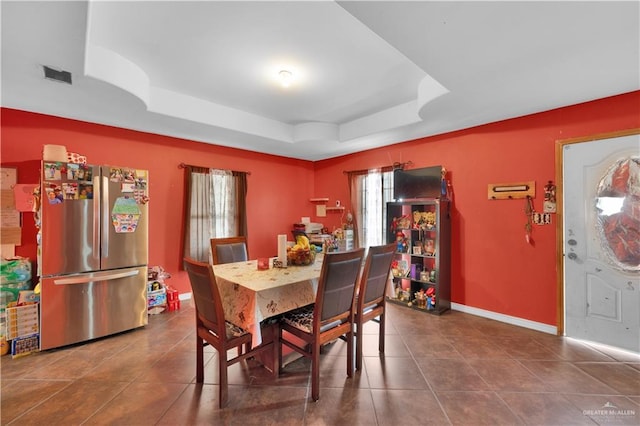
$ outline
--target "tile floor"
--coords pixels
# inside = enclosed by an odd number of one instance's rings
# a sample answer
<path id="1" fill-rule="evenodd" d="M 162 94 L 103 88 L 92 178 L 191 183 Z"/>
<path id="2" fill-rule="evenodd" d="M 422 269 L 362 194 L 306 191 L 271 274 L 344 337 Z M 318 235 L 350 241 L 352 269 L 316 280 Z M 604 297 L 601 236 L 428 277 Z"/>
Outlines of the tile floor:
<path id="1" fill-rule="evenodd" d="M 640 358 L 629 354 L 610 352 L 558 337 L 454 311 L 439 317 L 393 305 L 388 306 L 387 345 L 384 357 L 377 354 L 377 323 L 368 323 L 366 328 L 364 369 L 349 380 L 345 373 L 346 353 L 344 341 L 333 342 L 326 350 L 321 363 L 321 393 L 319 402 L 310 402 L 309 362 L 302 358 L 287 365 L 279 378 L 275 379 L 254 361 L 233 366 L 230 371 L 230 400 L 228 408 L 218 409 L 217 354 L 210 348 L 206 354 L 205 385 L 195 385 L 194 311 L 187 300 L 178 312 L 152 315 L 146 327 L 88 343 L 13 359 L 9 355 L 1 358 L 1 425 L 73 425 L 77 424 L 142 425 L 448 425 L 549 425 L 640 424 Z"/>

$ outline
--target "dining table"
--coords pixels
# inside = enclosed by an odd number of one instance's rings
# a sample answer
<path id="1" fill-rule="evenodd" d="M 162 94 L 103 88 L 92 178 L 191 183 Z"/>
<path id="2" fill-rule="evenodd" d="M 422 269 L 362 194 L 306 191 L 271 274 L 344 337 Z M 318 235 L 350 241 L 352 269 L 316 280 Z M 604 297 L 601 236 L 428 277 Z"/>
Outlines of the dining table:
<path id="1" fill-rule="evenodd" d="M 307 305 L 314 303 L 322 266 L 323 254 L 319 253 L 315 258 L 315 262 L 309 265 L 281 267 L 273 267 L 273 258 L 269 259 L 269 269 L 258 270 L 258 260 L 253 260 L 213 265 L 214 273 L 221 297 L 226 320 L 252 333 L 252 348 L 260 345 L 263 341 L 263 325 L 266 320 Z"/>

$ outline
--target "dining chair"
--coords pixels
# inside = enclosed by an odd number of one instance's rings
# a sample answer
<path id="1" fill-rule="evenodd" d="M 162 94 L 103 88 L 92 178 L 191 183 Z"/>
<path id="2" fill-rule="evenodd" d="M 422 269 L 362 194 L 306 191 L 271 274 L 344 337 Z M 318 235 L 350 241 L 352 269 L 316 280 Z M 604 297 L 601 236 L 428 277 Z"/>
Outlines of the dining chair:
<path id="1" fill-rule="evenodd" d="M 237 237 L 215 238 L 210 239 L 212 255 L 212 260 L 214 265 L 244 261 L 248 260 L 248 252 L 246 238 L 245 236 L 238 236 Z"/>
<path id="2" fill-rule="evenodd" d="M 282 344 L 311 359 L 311 365 L 312 399 L 316 402 L 319 398 L 319 382 L 320 350 L 321 346 L 346 335 L 347 349 L 347 376 L 351 377 L 353 373 L 353 320 L 354 299 L 356 287 L 364 255 L 364 248 L 359 248 L 351 251 L 326 253 L 324 256 L 316 294 L 315 303 L 284 314 L 281 319 L 277 345 L 278 357 L 278 371 L 282 371 Z"/>
<path id="3" fill-rule="evenodd" d="M 396 252 L 396 243 L 385 245 L 369 247 L 364 267 L 361 275 L 357 293 L 354 314 L 354 331 L 356 338 L 356 370 L 361 370 L 363 353 L 363 323 L 370 321 L 379 322 L 379 352 L 384 354 L 385 340 L 385 317 L 386 297 L 385 293 L 393 259 Z"/>
<path id="4" fill-rule="evenodd" d="M 227 368 L 234 364 L 271 349 L 275 364 L 277 357 L 276 342 L 270 341 L 251 349 L 252 335 L 245 330 L 225 320 L 222 302 L 212 266 L 189 258 L 184 258 L 184 265 L 189 277 L 195 304 L 196 322 L 196 383 L 204 383 L 204 347 L 210 345 L 217 349 L 219 361 L 219 404 L 220 408 L 226 407 L 228 400 L 228 381 Z M 237 347 L 238 354 L 229 360 L 228 351 Z M 272 372 L 277 376 L 275 365 Z"/>

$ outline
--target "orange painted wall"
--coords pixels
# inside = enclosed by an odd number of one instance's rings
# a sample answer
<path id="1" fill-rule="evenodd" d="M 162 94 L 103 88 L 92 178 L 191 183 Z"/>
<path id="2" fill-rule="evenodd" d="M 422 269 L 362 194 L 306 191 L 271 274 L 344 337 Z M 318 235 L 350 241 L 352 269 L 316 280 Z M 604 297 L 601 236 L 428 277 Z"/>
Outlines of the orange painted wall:
<path id="1" fill-rule="evenodd" d="M 42 156 L 43 144 L 57 144 L 66 146 L 68 151 L 81 153 L 87 156 L 90 163 L 125 166 L 149 170 L 150 218 L 149 259 L 150 265 L 160 265 L 173 275 L 169 283 L 183 293 L 191 291 L 186 273 L 179 271 L 181 258 L 180 245 L 184 196 L 184 170 L 177 167 L 181 163 L 251 172 L 248 181 L 248 204 L 249 252 L 251 257 L 274 256 L 277 252 L 277 233 L 289 233 L 293 223 L 299 221 L 301 216 L 309 216 L 312 210 L 308 200 L 313 189 L 313 163 L 304 161 L 205 144 L 168 137 L 3 108 L 1 112 L 1 160 L 3 165 L 24 165 L 29 161 L 31 168 L 18 168 L 18 179 L 20 183 L 38 182 L 37 171 L 33 173 L 33 166 Z M 16 254 L 36 259 L 35 231 L 32 214 L 24 213 L 23 245 L 17 247 Z"/>
<path id="2" fill-rule="evenodd" d="M 628 94 L 450 133 L 313 163 L 87 123 L 6 109 L 1 110 L 2 164 L 40 159 L 43 144 L 63 144 L 68 150 L 86 154 L 91 162 L 150 169 L 150 263 L 164 266 L 173 275 L 170 282 L 182 292 L 190 291 L 186 275 L 179 271 L 179 254 L 183 192 L 183 171 L 176 166 L 181 162 L 192 164 L 249 171 L 249 249 L 252 257 L 275 254 L 275 234 L 287 232 L 301 216 L 310 216 L 332 228 L 340 225 L 342 215 L 330 212 L 326 218 L 315 218 L 311 197 L 330 197 L 330 206 L 337 199 L 349 209 L 347 178 L 342 171 L 371 168 L 411 159 L 414 168 L 441 164 L 450 171 L 454 191 L 452 296 L 453 302 L 551 325 L 556 325 L 556 226 L 535 226 L 533 236 L 536 245 L 527 245 L 524 238 L 524 200 L 488 201 L 486 193 L 488 183 L 536 180 L 537 190 L 534 207 L 542 210 L 542 186 L 555 176 L 554 144 L 556 140 L 640 127 L 640 91 Z M 18 248 L 18 254 L 35 258 L 35 244 Z M 273 188 L 287 188 L 279 192 Z"/>
<path id="3" fill-rule="evenodd" d="M 552 325 L 556 324 L 556 241 L 555 214 L 551 226 L 534 225 L 533 234 L 534 246 L 525 242 L 525 202 L 521 200 L 487 200 L 487 185 L 492 183 L 536 181 L 535 210 L 542 211 L 543 187 L 548 180 L 555 180 L 555 141 L 565 139 L 640 127 L 640 91 L 632 93 L 432 137 L 425 138 L 315 163 L 315 195 L 339 199 L 348 205 L 347 178 L 342 171 L 372 168 L 410 160 L 413 168 L 442 165 L 450 172 L 454 194 L 454 215 L 452 221 L 452 302 Z"/>

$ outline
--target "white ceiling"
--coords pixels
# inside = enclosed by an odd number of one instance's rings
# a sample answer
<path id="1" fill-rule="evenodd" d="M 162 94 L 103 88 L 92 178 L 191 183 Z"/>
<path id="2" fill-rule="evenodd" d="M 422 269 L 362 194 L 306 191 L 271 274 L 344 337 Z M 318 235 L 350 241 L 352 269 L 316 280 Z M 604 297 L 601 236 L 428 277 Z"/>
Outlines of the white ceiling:
<path id="1" fill-rule="evenodd" d="M 640 89 L 640 3 L 636 1 L 483 2 L 431 1 L 255 1 L 69 1 L 2 1 L 2 106 L 300 159 L 317 160 L 529 114 Z M 45 79 L 41 65 L 72 72 L 72 86 Z M 287 90 L 279 86 L 274 78 L 283 67 L 292 70 L 295 82 Z"/>

